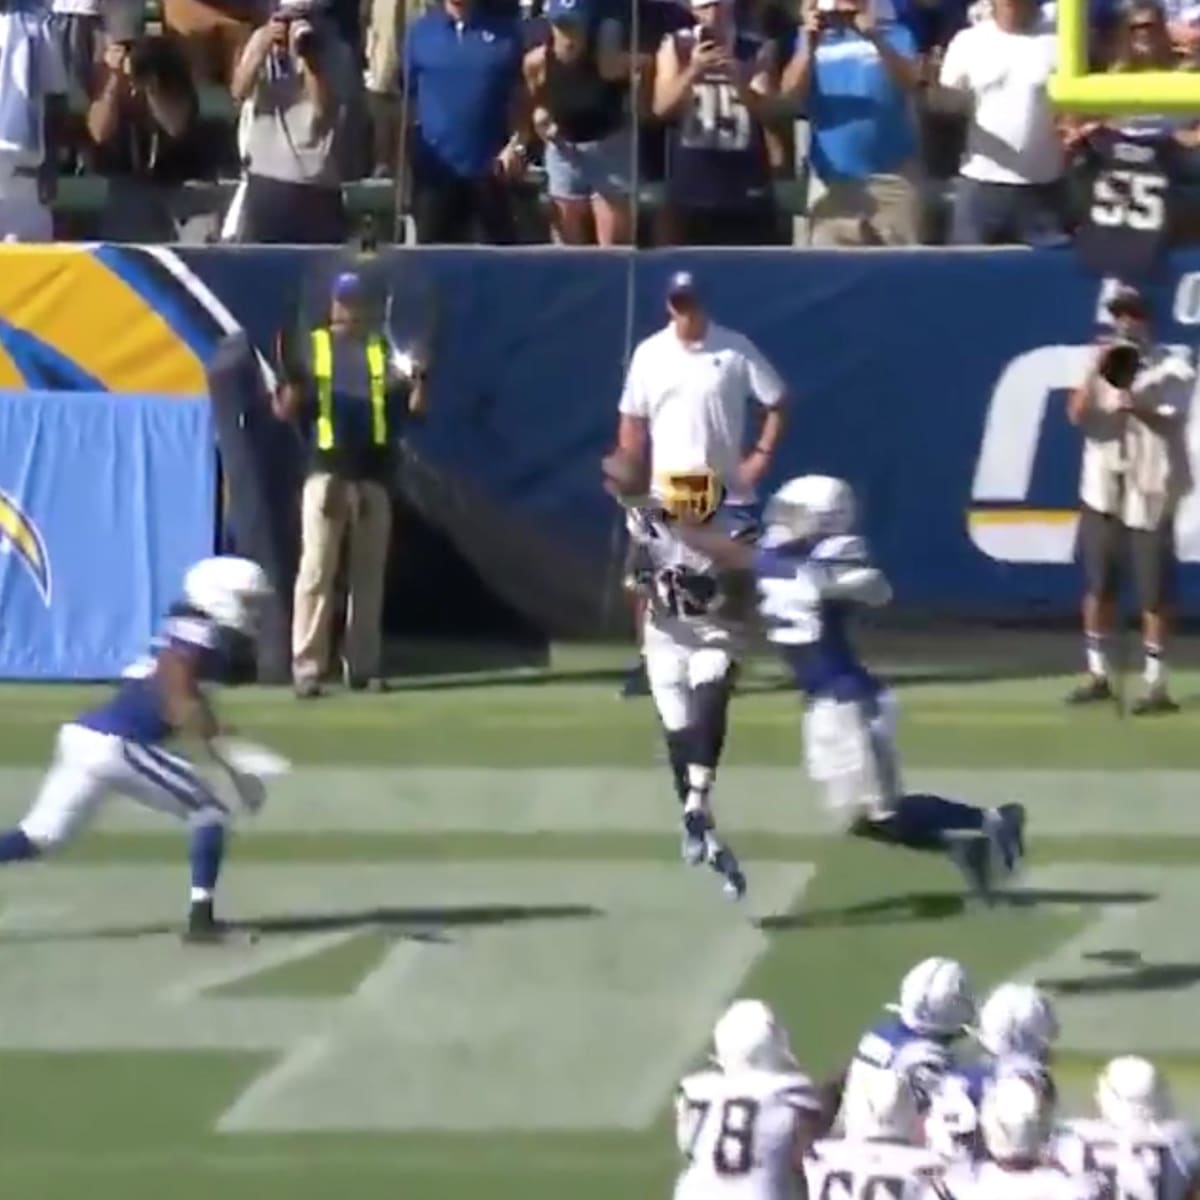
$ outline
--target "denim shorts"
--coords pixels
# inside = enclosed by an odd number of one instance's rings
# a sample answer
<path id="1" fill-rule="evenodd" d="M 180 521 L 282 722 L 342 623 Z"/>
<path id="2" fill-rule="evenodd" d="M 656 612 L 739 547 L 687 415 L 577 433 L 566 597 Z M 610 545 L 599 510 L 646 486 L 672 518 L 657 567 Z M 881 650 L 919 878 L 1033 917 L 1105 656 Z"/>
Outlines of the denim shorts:
<path id="1" fill-rule="evenodd" d="M 557 199 L 589 199 L 595 196 L 614 198 L 627 197 L 631 191 L 631 166 L 632 140 L 627 130 L 621 130 L 600 141 L 576 143 L 561 140 L 547 144 L 544 157 L 549 195 Z"/>

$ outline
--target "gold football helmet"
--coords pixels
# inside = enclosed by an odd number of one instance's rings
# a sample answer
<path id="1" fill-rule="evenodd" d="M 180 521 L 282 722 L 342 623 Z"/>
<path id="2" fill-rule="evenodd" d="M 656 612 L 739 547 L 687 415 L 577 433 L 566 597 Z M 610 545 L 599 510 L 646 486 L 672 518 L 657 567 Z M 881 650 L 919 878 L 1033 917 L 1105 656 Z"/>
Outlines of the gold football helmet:
<path id="1" fill-rule="evenodd" d="M 708 467 L 698 467 L 685 470 L 661 472 L 655 482 L 654 494 L 665 512 L 677 519 L 704 521 L 713 514 L 721 501 L 721 489 L 716 474 Z"/>

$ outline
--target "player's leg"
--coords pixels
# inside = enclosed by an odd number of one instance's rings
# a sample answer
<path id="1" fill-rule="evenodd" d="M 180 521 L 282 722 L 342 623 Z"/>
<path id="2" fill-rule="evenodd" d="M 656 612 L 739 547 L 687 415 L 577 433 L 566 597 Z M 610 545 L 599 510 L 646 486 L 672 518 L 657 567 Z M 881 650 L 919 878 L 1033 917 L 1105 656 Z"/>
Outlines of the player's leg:
<path id="1" fill-rule="evenodd" d="M 1142 633 L 1144 658 L 1143 679 L 1146 693 L 1131 707 L 1135 715 L 1176 712 L 1179 707 L 1170 696 L 1167 688 L 1166 645 L 1169 629 L 1169 609 L 1173 596 L 1176 561 L 1172 517 L 1167 517 L 1158 530 L 1130 530 L 1131 556 L 1135 585 L 1142 616 Z"/>
<path id="2" fill-rule="evenodd" d="M 34 860 L 66 844 L 87 822 L 102 802 L 108 789 L 106 762 L 110 747 L 118 744 L 115 739 L 75 725 L 67 725 L 60 730 L 56 744 L 55 755 L 32 806 L 19 825 L 0 834 L 0 863 Z"/>
<path id="3" fill-rule="evenodd" d="M 728 708 L 733 690 L 735 663 L 728 648 L 705 647 L 691 652 L 687 663 L 688 683 L 690 690 L 690 723 L 686 733 L 687 778 L 688 788 L 685 800 L 684 821 L 686 836 L 703 838 L 704 858 L 725 881 L 729 895 L 739 899 L 746 891 L 746 879 L 732 850 L 718 837 L 710 797 L 726 737 Z"/>
<path id="4" fill-rule="evenodd" d="M 688 675 L 688 651 L 651 626 L 646 626 L 642 642 L 642 654 L 650 690 L 663 732 L 675 793 L 684 811 L 684 826 L 682 853 L 685 861 L 693 865 L 702 861 L 704 853 L 704 826 L 690 833 L 686 807 L 691 789 L 689 768 L 692 749 L 691 725 L 692 719 L 692 698 Z"/>
<path id="5" fill-rule="evenodd" d="M 122 769 L 115 789 L 145 806 L 185 821 L 189 828 L 189 855 L 191 878 L 189 901 L 188 936 L 194 940 L 207 940 L 219 935 L 220 930 L 214 916 L 214 899 L 224 857 L 229 811 L 187 759 L 154 746 L 126 741 L 121 744 Z"/>
<path id="6" fill-rule="evenodd" d="M 1079 542 L 1086 583 L 1082 614 L 1085 648 L 1086 679 L 1067 696 L 1068 703 L 1079 704 L 1111 700 L 1113 696 L 1108 648 L 1113 629 L 1122 553 L 1123 527 L 1113 518 L 1083 505 L 1079 526 Z"/>

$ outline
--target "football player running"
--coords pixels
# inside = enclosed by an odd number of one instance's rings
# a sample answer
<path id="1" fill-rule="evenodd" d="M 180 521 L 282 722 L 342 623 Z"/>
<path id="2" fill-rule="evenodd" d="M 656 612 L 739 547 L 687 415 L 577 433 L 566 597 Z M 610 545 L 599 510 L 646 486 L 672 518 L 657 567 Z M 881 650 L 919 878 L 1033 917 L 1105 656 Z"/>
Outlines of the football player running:
<path id="1" fill-rule="evenodd" d="M 618 453 L 602 462 L 608 490 L 629 506 L 628 525 L 639 550 L 638 567 L 631 582 L 646 601 L 642 631 L 642 650 L 649 686 L 663 730 L 675 792 L 682 807 L 682 856 L 689 865 L 707 864 L 720 876 L 725 894 L 738 900 L 746 893 L 746 878 L 732 850 L 717 835 L 711 798 L 726 734 L 728 709 L 737 662 L 743 647 L 747 603 L 744 596 L 741 605 L 709 558 L 681 541 L 677 534 L 680 520 L 719 530 L 735 539 L 751 538 L 756 531 L 741 519 L 735 524 L 721 508 L 722 488 L 709 468 L 664 473 L 654 483 L 649 496 L 638 496 L 636 468 Z"/>
<path id="2" fill-rule="evenodd" d="M 1095 1094 L 1098 1119 L 1071 1120 L 1064 1124 L 1055 1149 L 1059 1159 L 1068 1170 L 1098 1172 L 1109 1184 L 1109 1195 L 1118 1200 L 1191 1200 L 1200 1195 L 1200 1157 L 1190 1127 L 1176 1117 L 1169 1092 L 1152 1063 L 1138 1056 L 1123 1056 L 1110 1061 L 1098 1077 Z"/>
<path id="3" fill-rule="evenodd" d="M 899 1002 L 887 1006 L 890 1015 L 875 1024 L 861 1036 L 845 1077 L 845 1096 L 866 1090 L 873 1076 L 899 1074 L 911 1089 L 921 1112 L 953 1064 L 953 1044 L 975 1017 L 975 998 L 969 977 L 960 963 L 948 958 L 934 957 L 923 960 L 910 969 L 901 982 Z"/>
<path id="4" fill-rule="evenodd" d="M 712 1066 L 681 1081 L 676 1100 L 676 1139 L 685 1162 L 674 1191 L 675 1200 L 789 1200 L 800 1195 L 804 1158 L 822 1123 L 822 1103 L 810 1079 L 799 1071 L 785 1031 L 769 1007 L 757 1000 L 736 1000 L 714 1025 Z"/>
<path id="5" fill-rule="evenodd" d="M 215 940 L 222 931 L 213 914 L 213 900 L 223 857 L 229 810 L 186 758 L 162 748 L 175 734 L 201 738 L 216 761 L 225 769 L 243 806 L 256 811 L 266 795 L 261 780 L 224 761 L 213 742 L 221 730 L 202 684 L 225 677 L 238 639 L 256 638 L 260 606 L 271 589 L 260 566 L 244 558 L 220 556 L 199 561 L 185 575 L 182 601 L 171 608 L 148 656 L 129 666 L 111 697 L 59 728 L 53 761 L 31 808 L 19 825 L 0 834 L 0 864 L 36 860 L 68 843 L 113 792 L 187 822 L 190 830 L 191 894 L 186 937 L 196 941 Z"/>
<path id="6" fill-rule="evenodd" d="M 950 1071 L 941 1081 L 934 1093 L 925 1126 L 926 1142 L 947 1160 L 961 1161 L 977 1157 L 980 1151 L 978 1109 L 985 1089 L 993 1080 L 1012 1075 L 1023 1077 L 1040 1090 L 1050 1104 L 1056 1101 L 1056 1090 L 1050 1071 L 1051 1049 L 1059 1033 L 1059 1023 L 1049 998 L 1033 985 L 1010 981 L 995 988 L 980 1010 L 978 1026 L 972 1031 L 984 1054 L 979 1059 Z"/>
<path id="7" fill-rule="evenodd" d="M 919 1145 L 920 1120 L 915 1096 L 906 1079 L 896 1071 L 880 1071 L 861 1077 L 856 1086 L 847 1090 L 842 1114 L 843 1138 L 817 1141 L 805 1163 L 809 1200 L 923 1200 L 931 1184 L 942 1175 L 944 1163 L 934 1152 Z"/>
<path id="8" fill-rule="evenodd" d="M 854 533 L 856 518 L 853 492 L 844 481 L 824 476 L 803 476 L 786 483 L 766 505 L 763 536 L 756 547 L 735 541 L 710 528 L 684 527 L 683 537 L 722 568 L 752 572 L 757 584 L 759 613 L 805 700 L 804 736 L 808 775 L 824 789 L 827 802 L 849 833 L 882 843 L 949 855 L 964 875 L 973 894 L 990 901 L 994 882 L 1016 871 L 1024 854 L 1025 809 L 1019 803 L 984 809 L 941 796 L 903 792 L 894 740 L 894 704 L 889 690 L 860 662 L 849 628 L 856 609 L 884 605 L 892 596 L 887 578 L 870 560 L 864 540 Z"/>
<path id="9" fill-rule="evenodd" d="M 950 1167 L 938 1189 L 944 1200 L 1100 1200 L 1105 1194 L 1104 1180 L 1095 1175 L 1072 1173 L 1048 1157 L 1053 1107 L 1040 1088 L 1022 1076 L 1012 1075 L 999 1078 L 986 1088 L 980 1107 L 980 1127 L 987 1160 Z"/>

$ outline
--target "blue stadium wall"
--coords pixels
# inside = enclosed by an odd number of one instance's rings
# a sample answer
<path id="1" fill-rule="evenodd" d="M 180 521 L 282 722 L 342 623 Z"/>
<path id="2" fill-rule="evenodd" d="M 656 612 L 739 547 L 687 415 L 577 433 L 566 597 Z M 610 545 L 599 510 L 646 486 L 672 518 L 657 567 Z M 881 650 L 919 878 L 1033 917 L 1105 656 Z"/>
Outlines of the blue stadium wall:
<path id="1" fill-rule="evenodd" d="M 1078 439 L 1065 420 L 1065 391 L 1080 372 L 1097 331 L 1104 284 L 1082 272 L 1069 252 L 688 252 L 624 253 L 420 249 L 401 254 L 437 291 L 442 324 L 431 421 L 409 437 L 423 461 L 470 490 L 472 498 L 578 560 L 601 561 L 613 547 L 614 512 L 597 485 L 596 462 L 612 439 L 628 335 L 640 338 L 660 324 L 665 278 L 684 265 L 697 273 L 715 317 L 746 332 L 777 365 L 795 395 L 792 421 L 771 482 L 810 469 L 845 475 L 861 492 L 868 534 L 907 608 L 1030 615 L 1068 611 L 1077 595 L 1072 507 L 1078 478 Z M 329 254 L 283 249 L 4 248 L 0 252 L 0 390 L 108 392 L 181 399 L 204 394 L 204 365 L 222 333 L 242 326 L 269 361 L 280 326 L 296 322 L 296 303 L 330 267 Z M 1177 256 L 1153 290 L 1162 338 L 1195 352 L 1200 336 L 1200 254 Z M 1200 503 L 1188 502 L 1179 518 L 1185 605 L 1200 613 Z"/>

